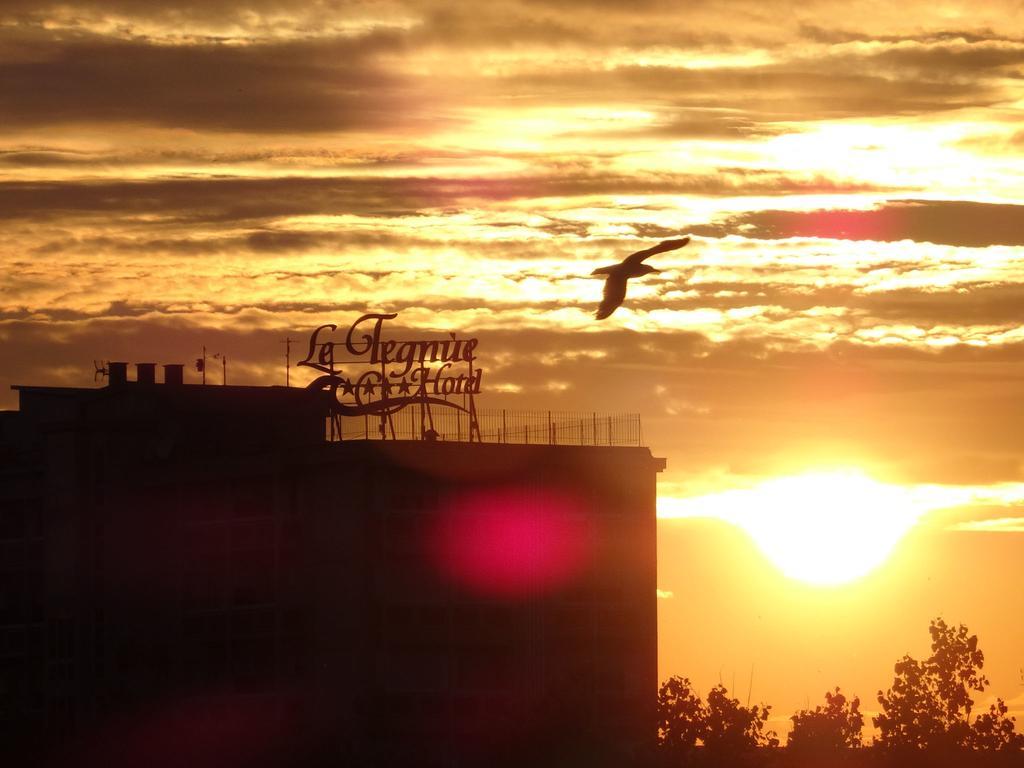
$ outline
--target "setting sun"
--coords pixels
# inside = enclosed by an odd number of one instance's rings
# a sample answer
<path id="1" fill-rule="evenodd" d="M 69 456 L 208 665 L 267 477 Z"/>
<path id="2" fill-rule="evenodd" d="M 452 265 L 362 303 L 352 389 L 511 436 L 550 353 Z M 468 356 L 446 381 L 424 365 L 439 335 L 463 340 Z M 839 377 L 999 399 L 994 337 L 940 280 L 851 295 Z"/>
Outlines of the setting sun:
<path id="1" fill-rule="evenodd" d="M 829 585 L 849 582 L 868 573 L 883 563 L 896 545 L 916 522 L 924 510 L 916 506 L 908 493 L 899 487 L 879 483 L 858 472 L 810 474 L 769 481 L 752 490 L 731 512 L 734 521 L 748 532 L 765 555 L 788 576 L 814 584 Z"/>
<path id="2" fill-rule="evenodd" d="M 669 516 L 712 517 L 730 522 L 745 530 L 768 559 L 788 577 L 817 585 L 836 585 L 846 583 L 865 575 L 883 563 L 896 545 L 926 511 L 934 506 L 910 489 L 881 483 L 856 470 L 817 472 L 769 480 L 749 489 L 733 490 L 693 499 L 679 500 L 670 507 Z"/>

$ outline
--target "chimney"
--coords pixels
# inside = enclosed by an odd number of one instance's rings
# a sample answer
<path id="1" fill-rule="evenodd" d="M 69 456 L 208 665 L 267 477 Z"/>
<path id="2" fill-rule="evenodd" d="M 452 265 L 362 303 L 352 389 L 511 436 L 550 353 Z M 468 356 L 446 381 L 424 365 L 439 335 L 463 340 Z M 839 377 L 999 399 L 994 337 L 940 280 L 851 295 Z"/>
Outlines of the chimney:
<path id="1" fill-rule="evenodd" d="M 184 364 L 163 364 L 164 372 L 164 384 L 170 386 L 179 386 L 183 385 L 183 374 Z"/>
<path id="2" fill-rule="evenodd" d="M 136 363 L 137 379 L 137 383 L 141 385 L 151 385 L 155 384 L 155 375 L 156 363 Z"/>
<path id="3" fill-rule="evenodd" d="M 108 362 L 107 366 L 108 372 L 108 386 L 114 387 L 124 385 L 127 381 L 127 362 Z"/>

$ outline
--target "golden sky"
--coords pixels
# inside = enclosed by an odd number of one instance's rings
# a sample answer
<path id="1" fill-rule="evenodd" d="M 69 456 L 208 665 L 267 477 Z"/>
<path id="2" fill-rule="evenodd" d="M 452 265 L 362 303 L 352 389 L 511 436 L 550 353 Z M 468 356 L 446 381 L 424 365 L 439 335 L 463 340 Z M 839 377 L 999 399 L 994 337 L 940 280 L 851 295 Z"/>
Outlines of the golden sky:
<path id="1" fill-rule="evenodd" d="M 1024 711 L 1024 616 L 1020 611 L 1024 533 L 1024 203 L 1024 9 L 1019 2 L 668 0 L 293 2 L 289 0 L 178 0 L 165 3 L 9 0 L 0 6 L 0 407 L 15 407 L 8 383 L 90 385 L 93 359 L 188 361 L 205 346 L 228 355 L 232 383 L 283 383 L 280 339 L 372 310 L 397 311 L 405 327 L 477 334 L 489 407 L 640 411 L 647 443 L 669 462 L 661 488 L 661 674 L 686 674 L 704 691 L 720 679 L 745 694 L 753 667 L 753 698 L 772 702 L 783 719 L 838 684 L 871 707 L 903 653 L 927 654 L 927 619 L 939 615 L 979 632 L 995 693 Z M 895 527 L 880 567 L 843 585 L 809 585 L 763 554 L 773 532 L 793 531 L 806 551 L 842 546 L 809 517 L 750 519 L 749 509 L 786 508 L 794 488 L 838 522 Z M 602 289 L 590 270 L 668 237 L 691 234 L 689 247 L 650 260 L 663 271 L 631 286 L 627 305 L 604 323 L 591 319 Z"/>

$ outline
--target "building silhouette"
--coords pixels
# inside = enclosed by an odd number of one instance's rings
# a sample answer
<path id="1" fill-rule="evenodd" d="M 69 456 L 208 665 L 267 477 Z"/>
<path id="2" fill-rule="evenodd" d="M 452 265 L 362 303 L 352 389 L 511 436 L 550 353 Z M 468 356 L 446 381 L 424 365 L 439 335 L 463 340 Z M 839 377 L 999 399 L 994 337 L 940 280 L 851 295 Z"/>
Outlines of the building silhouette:
<path id="1" fill-rule="evenodd" d="M 449 439 L 330 441 L 323 393 L 278 387 L 184 385 L 180 366 L 165 366 L 164 383 L 156 383 L 155 366 L 139 365 L 136 381 L 128 381 L 125 367 L 113 368 L 109 386 L 89 389 L 19 386 L 20 410 L 0 414 L 0 738 L 12 755 L 59 765 L 471 765 L 559 758 L 585 750 L 627 759 L 654 741 L 657 680 L 655 476 L 665 464 L 643 447 L 462 442 Z"/>

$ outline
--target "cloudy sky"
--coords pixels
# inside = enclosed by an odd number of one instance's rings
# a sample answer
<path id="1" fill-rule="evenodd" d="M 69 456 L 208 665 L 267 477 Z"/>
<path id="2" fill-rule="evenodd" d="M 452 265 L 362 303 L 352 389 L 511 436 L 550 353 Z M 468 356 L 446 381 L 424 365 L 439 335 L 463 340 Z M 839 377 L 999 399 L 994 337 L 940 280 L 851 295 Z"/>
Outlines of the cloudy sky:
<path id="1" fill-rule="evenodd" d="M 184 363 L 207 348 L 227 354 L 231 383 L 283 384 L 283 344 L 328 321 L 346 325 L 364 311 L 394 311 L 405 328 L 476 335 L 489 407 L 640 412 L 647 444 L 669 461 L 661 483 L 662 674 L 688 674 L 701 688 L 753 675 L 753 695 L 773 702 L 784 717 L 837 684 L 862 696 L 869 710 L 902 653 L 927 654 L 927 619 L 940 614 L 981 634 L 995 693 L 1023 708 L 1024 620 L 1019 611 L 1024 484 L 1024 10 L 1020 3 L 702 0 L 440 2 L 433 0 L 298 3 L 285 0 L 143 2 L 5 0 L 0 6 L 0 408 L 17 407 L 13 383 L 91 386 L 94 358 Z M 834 471 L 860 473 L 882 488 L 915 494 L 905 538 L 881 568 L 850 585 L 809 586 L 779 569 L 737 507 L 758 507 L 775 479 Z M 590 270 L 682 233 L 691 245 L 650 260 L 663 271 L 631 286 L 627 305 L 603 323 L 592 320 L 602 287 Z"/>

